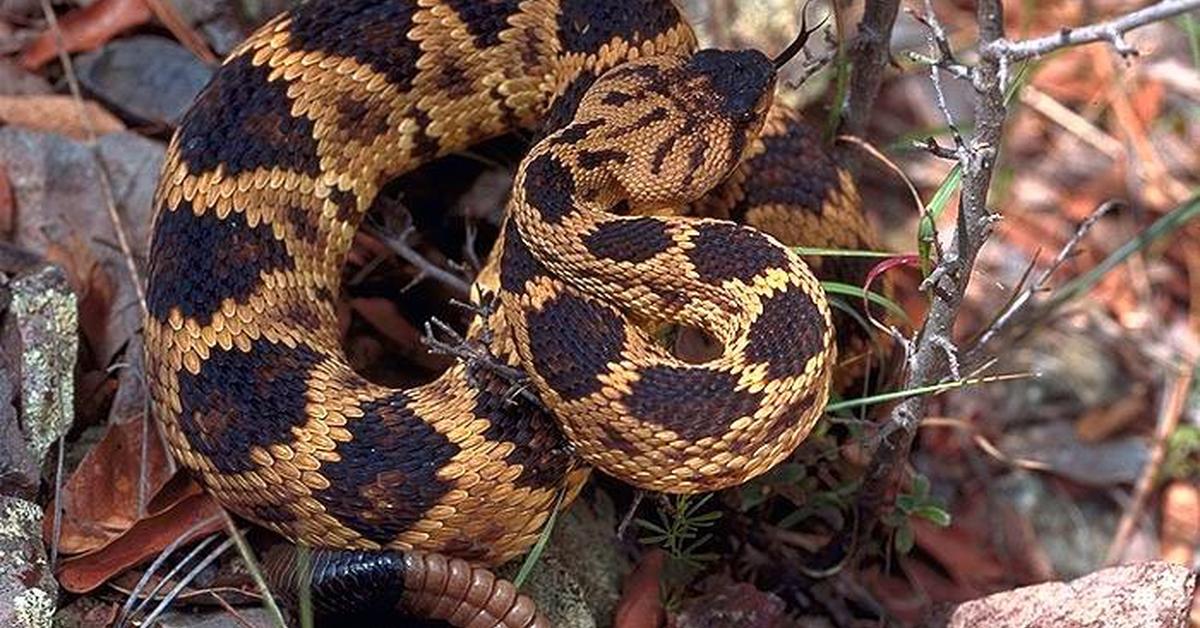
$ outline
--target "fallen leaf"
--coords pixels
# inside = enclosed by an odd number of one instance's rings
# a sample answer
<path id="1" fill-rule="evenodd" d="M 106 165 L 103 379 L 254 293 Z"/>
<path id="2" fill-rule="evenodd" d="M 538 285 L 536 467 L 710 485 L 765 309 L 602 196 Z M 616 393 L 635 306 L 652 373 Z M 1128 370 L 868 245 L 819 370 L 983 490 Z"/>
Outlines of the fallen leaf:
<path id="1" fill-rule="evenodd" d="M 1161 544 L 1160 557 L 1165 561 L 1189 566 L 1193 564 L 1196 546 L 1200 541 L 1200 490 L 1192 482 L 1176 481 L 1168 485 L 1163 492 Z"/>
<path id="2" fill-rule="evenodd" d="M 207 493 L 198 493 L 164 513 L 140 521 L 125 534 L 99 551 L 62 561 L 57 574 L 59 582 L 66 590 L 76 593 L 86 593 L 103 584 L 113 577 L 158 554 L 173 542 L 182 539 L 182 545 L 220 531 L 225 526 L 220 507 Z"/>
<path id="3" fill-rule="evenodd" d="M 118 118 L 93 101 L 84 101 L 83 110 L 86 120 L 81 118 L 81 110 L 78 102 L 72 96 L 58 95 L 38 95 L 34 96 L 0 96 L 0 124 L 15 126 L 27 129 L 61 134 L 76 139 L 88 139 L 93 134 L 97 136 L 124 130 L 125 126 Z"/>
<path id="4" fill-rule="evenodd" d="M 661 601 L 660 590 L 660 578 L 667 554 L 658 548 L 644 554 L 635 569 L 625 580 L 622 595 L 616 610 L 613 624 L 614 628 L 652 628 L 662 625 L 665 614 Z"/>
<path id="5" fill-rule="evenodd" d="M 174 471 L 154 424 L 144 425 L 141 420 L 109 425 L 103 438 L 84 458 L 64 486 L 60 496 L 62 521 L 58 547 L 61 553 L 71 555 L 94 551 L 112 542 L 126 533 L 147 513 L 148 502 L 171 480 Z M 42 533 L 48 544 L 53 540 L 56 500 L 47 506 Z M 145 479 L 139 482 L 144 467 Z M 149 437 L 143 441 L 143 432 Z"/>
<path id="6" fill-rule="evenodd" d="M 146 23 L 154 15 L 143 0 L 100 0 L 87 6 L 70 12 L 58 20 L 61 33 L 47 30 L 24 48 L 19 63 L 28 70 L 36 70 L 58 56 L 59 36 L 67 52 L 77 52 L 98 48 L 118 34 L 128 29 Z"/>

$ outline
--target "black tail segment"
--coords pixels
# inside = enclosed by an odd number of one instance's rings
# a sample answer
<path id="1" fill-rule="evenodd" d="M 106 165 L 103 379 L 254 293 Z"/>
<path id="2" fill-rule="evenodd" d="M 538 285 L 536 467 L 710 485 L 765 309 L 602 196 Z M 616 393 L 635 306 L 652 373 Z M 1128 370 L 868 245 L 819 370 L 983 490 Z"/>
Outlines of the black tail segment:
<path id="1" fill-rule="evenodd" d="M 498 578 L 486 569 L 472 566 L 465 561 L 438 554 L 392 551 L 310 550 L 306 574 L 301 572 L 299 553 L 293 545 L 282 545 L 271 549 L 262 564 L 271 592 L 293 610 L 298 609 L 301 589 L 309 586 L 314 616 L 344 626 L 349 619 L 382 619 L 402 613 L 423 620 L 443 621 L 456 628 L 549 628 L 550 621 L 538 612 L 532 599 L 518 593 L 514 584 Z"/>

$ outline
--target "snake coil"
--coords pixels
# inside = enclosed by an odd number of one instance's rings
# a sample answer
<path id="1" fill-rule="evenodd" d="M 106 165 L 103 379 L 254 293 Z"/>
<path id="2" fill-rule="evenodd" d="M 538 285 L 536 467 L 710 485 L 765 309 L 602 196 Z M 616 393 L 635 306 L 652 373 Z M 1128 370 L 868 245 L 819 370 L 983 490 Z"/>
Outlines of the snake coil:
<path id="1" fill-rule="evenodd" d="M 773 103 L 775 64 L 758 52 L 695 51 L 694 34 L 668 0 L 313 0 L 271 21 L 234 51 L 188 113 L 170 145 L 156 197 L 157 213 L 150 250 L 145 354 L 153 408 L 175 456 L 224 506 L 298 543 L 330 551 L 313 582 L 355 563 L 407 574 L 397 587 L 412 591 L 409 608 L 473 625 L 531 622 L 528 603 L 480 569 L 518 556 L 532 544 L 562 492 L 573 496 L 592 465 L 645 489 L 677 493 L 720 489 L 752 478 L 785 458 L 806 435 L 826 403 L 836 336 L 825 297 L 809 268 L 784 242 L 837 246 L 871 245 L 853 185 L 794 112 Z M 351 369 L 341 350 L 335 306 L 343 263 L 358 225 L 383 184 L 423 163 L 516 128 L 539 129 L 542 136 L 518 168 L 505 228 L 472 290 L 475 301 L 498 303 L 493 313 L 471 325 L 470 341 L 487 336 L 496 359 L 527 372 L 544 406 L 508 398 L 507 383 L 476 364 L 459 363 L 430 384 L 398 391 L 369 382 Z M 656 342 L 656 329 L 680 323 L 706 331 L 724 345 L 720 357 L 699 365 L 680 360 Z"/>

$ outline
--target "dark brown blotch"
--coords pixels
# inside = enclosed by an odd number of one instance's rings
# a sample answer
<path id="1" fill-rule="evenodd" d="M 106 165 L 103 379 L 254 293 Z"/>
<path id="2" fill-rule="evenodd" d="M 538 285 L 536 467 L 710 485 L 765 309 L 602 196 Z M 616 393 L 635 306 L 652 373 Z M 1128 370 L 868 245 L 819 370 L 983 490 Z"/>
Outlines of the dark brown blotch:
<path id="1" fill-rule="evenodd" d="M 623 164 L 627 162 L 629 156 L 626 152 L 616 149 L 586 150 L 580 151 L 577 157 L 577 164 L 584 169 L 591 170 L 610 163 Z"/>
<path id="2" fill-rule="evenodd" d="M 566 216 L 576 211 L 574 201 L 575 189 L 573 173 L 556 157 L 548 153 L 543 153 L 525 165 L 524 189 L 526 202 L 539 213 L 543 220 L 552 224 L 560 224 Z"/>
<path id="3" fill-rule="evenodd" d="M 803 374 L 805 365 L 809 359 L 823 350 L 826 327 L 824 318 L 812 299 L 797 286 L 790 285 L 788 290 L 774 294 L 763 302 L 764 311 L 753 322 L 748 333 L 748 343 L 745 355 L 750 362 L 765 363 L 769 377 L 776 379 Z"/>
<path id="4" fill-rule="evenodd" d="M 287 82 L 268 80 L 270 68 L 253 65 L 248 55 L 230 60 L 217 72 L 181 122 L 179 133 L 180 157 L 193 175 L 212 170 L 223 165 L 228 177 L 259 168 L 279 168 L 316 176 L 321 171 L 312 120 L 291 115 L 292 101 L 287 95 Z"/>
<path id="5" fill-rule="evenodd" d="M 753 415 L 762 403 L 762 394 L 737 389 L 738 377 L 732 373 L 701 367 L 656 366 L 641 370 L 637 381 L 631 384 L 631 392 L 625 399 L 625 405 L 634 416 L 675 432 L 685 439 L 693 441 L 706 437 L 719 437 L 726 433 L 730 424 L 742 417 Z"/>
<path id="6" fill-rule="evenodd" d="M 477 46 L 484 48 L 494 47 L 500 43 L 499 33 L 509 28 L 508 19 L 519 11 L 520 0 L 446 0 L 446 4 L 450 6 L 464 23 L 468 31 L 475 39 Z"/>
<path id="7" fill-rule="evenodd" d="M 389 0 L 342 0 L 338 2 L 318 2 L 302 4 L 292 12 L 291 33 L 291 45 L 300 50 L 321 52 L 351 58 L 382 74 L 400 91 L 409 91 L 417 73 L 416 62 L 421 54 L 419 43 L 408 36 L 417 7 L 417 2 Z"/>
<path id="8" fill-rule="evenodd" d="M 312 212 L 298 205 L 290 205 L 285 210 L 285 218 L 291 226 L 296 238 L 310 245 L 316 244 L 319 233 L 317 222 L 317 216 Z"/>
<path id="9" fill-rule="evenodd" d="M 506 228 L 506 233 L 504 237 L 504 248 L 502 252 L 500 277 L 503 290 L 512 294 L 520 294 L 524 293 L 527 282 L 539 277 L 547 275 L 546 269 L 534 256 L 514 224 L 510 223 Z"/>
<path id="10" fill-rule="evenodd" d="M 336 209 L 335 217 L 338 221 L 346 223 L 357 224 L 360 215 L 357 196 L 352 192 L 335 188 L 330 191 L 329 199 L 334 205 Z"/>
<path id="11" fill-rule="evenodd" d="M 193 450 L 207 457 L 219 472 L 227 474 L 243 473 L 258 468 L 249 455 L 252 449 L 293 442 L 292 429 L 306 424 L 306 380 L 310 369 L 322 359 L 321 355 L 302 345 L 293 348 L 261 339 L 252 342 L 250 351 L 244 352 L 235 346 L 229 350 L 214 348 L 196 376 L 185 370 L 179 372 L 180 427 Z"/>
<path id="12" fill-rule="evenodd" d="M 697 226 L 697 235 L 691 239 L 693 247 L 686 252 L 700 278 L 709 283 L 718 283 L 737 278 L 747 284 L 770 268 L 787 268 L 789 260 L 786 251 L 772 242 L 763 234 L 755 230 L 730 223 L 708 222 Z"/>
<path id="13" fill-rule="evenodd" d="M 654 38 L 682 22 L 682 18 L 673 3 L 659 0 L 561 0 L 557 14 L 558 37 L 565 51 L 589 54 L 598 52 L 601 46 L 617 37 L 637 46 L 640 42 Z"/>
<path id="14" fill-rule="evenodd" d="M 576 400 L 599 391 L 603 385 L 598 377 L 607 372 L 607 364 L 619 360 L 624 345 L 626 323 L 613 311 L 604 305 L 565 292 L 544 303 L 541 309 L 527 314 L 526 321 L 529 329 L 533 368 L 564 401 Z"/>
<path id="15" fill-rule="evenodd" d="M 163 211 L 157 220 L 151 242 L 147 302 L 150 314 L 160 321 L 166 321 L 172 308 L 178 308 L 185 318 L 191 318 L 201 325 L 208 325 L 226 298 L 242 304 L 259 288 L 263 273 L 294 269 L 295 263 L 284 242 L 276 238 L 271 225 L 261 222 L 253 228 L 249 227 L 242 212 L 233 211 L 222 221 L 212 210 L 196 217 L 189 203 L 183 202 L 175 211 Z"/>
<path id="16" fill-rule="evenodd" d="M 391 128 L 388 122 L 388 110 L 378 104 L 374 106 L 349 94 L 344 94 L 338 100 L 336 105 L 339 121 L 339 127 L 344 130 L 348 137 L 365 145 L 371 143 L 378 137 L 387 133 Z"/>
<path id="17" fill-rule="evenodd" d="M 410 398 L 401 390 L 386 398 L 364 402 L 360 406 L 363 416 L 346 424 L 353 439 L 338 445 L 339 462 L 324 462 L 321 469 L 330 486 L 313 494 L 335 518 L 351 529 L 379 544 L 386 544 L 413 525 L 454 486 L 439 479 L 436 475 L 461 449 L 437 431 L 412 410 Z"/>
<path id="18" fill-rule="evenodd" d="M 552 416 L 540 407 L 521 396 L 513 398 L 510 381 L 501 378 L 484 366 L 468 365 L 469 377 L 477 389 L 473 415 L 489 420 L 489 426 L 482 435 L 490 442 L 511 445 L 511 450 L 504 460 L 508 465 L 519 465 L 522 473 L 512 482 L 519 487 L 546 490 L 559 485 L 573 464 L 573 458 Z"/>
<path id="19" fill-rule="evenodd" d="M 746 174 L 742 187 L 741 199 L 731 211 L 733 219 L 742 219 L 752 208 L 770 205 L 782 205 L 798 211 L 821 215 L 825 202 L 840 184 L 836 165 L 822 145 L 818 132 L 805 122 L 798 120 L 789 120 L 783 133 L 761 138 L 765 151 L 747 160 L 741 168 Z"/>
<path id="20" fill-rule="evenodd" d="M 600 224 L 594 231 L 584 237 L 584 244 L 592 254 L 600 258 L 621 262 L 641 263 L 669 249 L 673 243 L 666 224 L 663 220 L 650 217 L 639 217 L 630 219 L 611 220 Z"/>

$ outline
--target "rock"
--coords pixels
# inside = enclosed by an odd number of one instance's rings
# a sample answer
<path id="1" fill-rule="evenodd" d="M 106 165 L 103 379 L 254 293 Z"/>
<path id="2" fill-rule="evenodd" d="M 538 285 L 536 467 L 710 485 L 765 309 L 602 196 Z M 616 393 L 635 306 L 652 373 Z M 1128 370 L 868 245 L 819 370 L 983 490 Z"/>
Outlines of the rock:
<path id="1" fill-rule="evenodd" d="M 15 199 L 16 215 L 16 245 L 63 266 L 80 298 L 82 332 L 98 364 L 110 364 L 126 347 L 143 323 L 135 286 L 122 253 L 116 245 L 117 237 L 99 181 L 102 175 L 95 156 L 98 151 L 112 186 L 114 200 L 135 259 L 145 261 L 148 245 L 153 195 L 164 154 L 164 145 L 129 132 L 112 133 L 99 138 L 95 152 L 84 144 L 61 136 L 8 127 L 0 129 L 0 162 L 6 166 Z"/>
<path id="2" fill-rule="evenodd" d="M 154 36 L 136 36 L 114 40 L 97 51 L 81 56 L 77 62 L 77 70 L 82 86 L 114 109 L 141 122 L 165 126 L 175 126 L 212 75 L 213 69 L 195 57 L 192 53 L 170 40 Z"/>
<path id="3" fill-rule="evenodd" d="M 1001 448 L 1008 456 L 1044 463 L 1054 472 L 1081 484 L 1102 488 L 1120 484 L 1132 484 L 1137 480 L 1149 456 L 1148 446 L 1144 439 L 1132 437 L 1113 439 L 1094 443 L 1082 442 L 1073 426 L 1062 421 L 1021 428 L 1015 427 L 1009 429 L 1001 440 Z"/>
<path id="4" fill-rule="evenodd" d="M 587 502 L 581 500 L 560 516 L 549 543 L 521 590 L 535 600 L 556 628 L 591 628 L 610 625 L 620 596 L 621 578 L 632 566 L 620 551 L 615 534 L 617 519 L 612 501 L 598 490 L 595 498 Z M 500 571 L 503 577 L 513 578 L 522 563 L 518 559 Z"/>
<path id="5" fill-rule="evenodd" d="M 1186 625 L 1197 576 L 1185 567 L 1163 562 L 1150 562 L 1106 569 L 1066 583 L 1056 582 L 1026 587 L 996 594 L 961 604 L 953 609 L 945 622 L 935 621 L 929 625 L 946 625 L 954 628 L 976 626 L 987 626 L 995 628 L 1041 626 L 1068 628 L 1103 626 L 1107 628 L 1180 628 Z"/>
<path id="6" fill-rule="evenodd" d="M 16 394 L 7 369 L 0 369 L 0 495 L 14 496 L 30 499 L 36 497 L 40 480 L 39 461 L 33 454 L 22 431 L 16 409 L 12 402 Z"/>
<path id="7" fill-rule="evenodd" d="M 44 547 L 41 541 L 42 511 L 36 504 L 17 498 L 0 496 L 0 569 L 0 625 L 16 628 L 51 628 L 57 595 L 57 586 L 53 579 Z"/>
<path id="8" fill-rule="evenodd" d="M 45 266 L 38 270 L 20 277 L 11 283 L 12 299 L 5 319 L 4 344 L 6 358 L 19 378 L 20 420 L 22 430 L 34 461 L 42 460 L 52 444 L 70 428 L 74 417 L 74 374 L 78 345 L 78 315 L 75 297 L 62 270 L 55 266 Z"/>
<path id="9" fill-rule="evenodd" d="M 730 628 L 781 628 L 791 625 L 788 619 L 786 605 L 778 596 L 759 590 L 751 584 L 734 581 L 725 575 L 713 575 L 700 584 L 701 594 L 685 601 L 671 623 L 674 628 L 703 628 L 719 626 Z"/>

